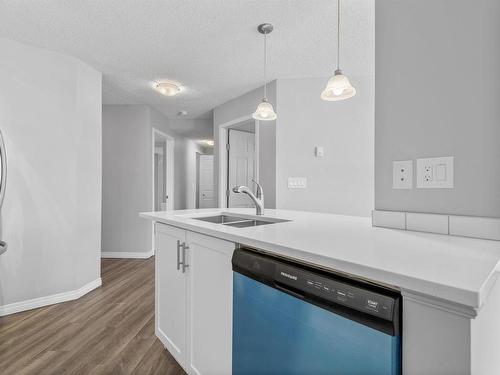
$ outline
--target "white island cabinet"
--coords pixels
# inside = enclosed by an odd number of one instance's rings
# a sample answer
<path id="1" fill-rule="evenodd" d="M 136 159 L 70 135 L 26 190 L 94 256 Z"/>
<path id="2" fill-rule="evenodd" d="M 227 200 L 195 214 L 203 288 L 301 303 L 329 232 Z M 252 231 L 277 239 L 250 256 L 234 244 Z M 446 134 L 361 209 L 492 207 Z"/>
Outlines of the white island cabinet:
<path id="1" fill-rule="evenodd" d="M 189 374 L 207 375 L 212 374 L 231 374 L 232 324 L 232 281 L 231 258 L 235 245 L 233 243 L 157 223 L 155 227 L 156 308 L 156 334 L 166 348 Z"/>
<path id="2" fill-rule="evenodd" d="M 211 209 L 144 213 L 140 215 L 154 221 L 156 230 L 156 333 L 166 348 L 189 374 L 218 375 L 230 374 L 232 369 L 232 274 L 231 259 L 234 249 L 239 246 L 247 246 L 280 256 L 391 286 L 401 291 L 403 299 L 402 366 L 404 375 L 500 375 L 500 281 L 497 281 L 500 269 L 500 242 L 443 235 L 392 230 L 372 227 L 369 219 L 327 214 L 267 209 L 264 217 L 288 221 L 273 224 L 239 228 L 197 219 L 221 214 L 255 218 L 251 209 Z"/>

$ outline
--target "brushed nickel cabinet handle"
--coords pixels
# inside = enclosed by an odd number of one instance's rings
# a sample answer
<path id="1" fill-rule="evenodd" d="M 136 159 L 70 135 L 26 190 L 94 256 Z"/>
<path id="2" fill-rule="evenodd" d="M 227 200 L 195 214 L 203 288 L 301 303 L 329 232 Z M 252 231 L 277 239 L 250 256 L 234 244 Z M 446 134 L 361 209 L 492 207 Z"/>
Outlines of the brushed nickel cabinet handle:
<path id="1" fill-rule="evenodd" d="M 180 270 L 181 261 L 180 260 L 180 251 L 181 245 L 180 240 L 177 240 L 177 270 Z"/>
<path id="2" fill-rule="evenodd" d="M 182 269 L 182 273 L 185 273 L 187 268 L 190 266 L 187 264 L 186 255 L 186 250 L 189 250 L 189 246 L 184 242 L 182 245 L 183 251 Z"/>

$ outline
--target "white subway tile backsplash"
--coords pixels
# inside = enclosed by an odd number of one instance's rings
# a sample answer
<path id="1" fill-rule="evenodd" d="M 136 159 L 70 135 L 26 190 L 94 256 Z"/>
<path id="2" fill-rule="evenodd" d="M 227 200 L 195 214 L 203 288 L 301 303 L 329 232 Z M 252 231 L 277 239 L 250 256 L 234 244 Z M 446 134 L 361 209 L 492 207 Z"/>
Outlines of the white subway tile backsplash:
<path id="1" fill-rule="evenodd" d="M 478 217 L 456 216 L 450 216 L 449 229 L 450 227 L 450 234 L 454 235 L 495 240 L 500 240 L 500 218 L 486 218 Z"/>
<path id="2" fill-rule="evenodd" d="M 373 210 L 372 215 L 372 225 L 376 227 L 381 227 L 413 231 L 444 234 L 500 241 L 500 218 L 495 218 L 433 214 L 392 211 Z"/>
<path id="3" fill-rule="evenodd" d="M 397 229 L 406 229 L 406 221 L 405 212 L 386 211 L 382 211 L 376 210 L 372 212 L 372 225 L 377 227 L 381 227 Z"/>
<path id="4" fill-rule="evenodd" d="M 449 216 L 447 215 L 434 214 L 418 213 L 406 213 L 406 230 L 417 231 L 445 234 L 449 234 Z"/>

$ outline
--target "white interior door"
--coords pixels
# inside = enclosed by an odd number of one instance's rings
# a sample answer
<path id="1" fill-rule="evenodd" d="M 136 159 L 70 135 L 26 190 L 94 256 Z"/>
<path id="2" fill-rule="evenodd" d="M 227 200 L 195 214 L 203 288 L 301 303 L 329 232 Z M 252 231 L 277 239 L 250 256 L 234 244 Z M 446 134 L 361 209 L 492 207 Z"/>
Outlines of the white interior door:
<path id="1" fill-rule="evenodd" d="M 247 194 L 239 194 L 232 191 L 232 187 L 243 185 L 253 188 L 253 184 L 252 179 L 254 178 L 255 166 L 255 134 L 247 132 L 229 129 L 229 145 L 228 172 L 228 182 L 229 198 L 228 207 L 254 207 L 253 203 Z"/>
<path id="2" fill-rule="evenodd" d="M 215 207 L 214 190 L 214 159 L 213 155 L 199 155 L 198 183 L 198 208 L 211 208 Z"/>

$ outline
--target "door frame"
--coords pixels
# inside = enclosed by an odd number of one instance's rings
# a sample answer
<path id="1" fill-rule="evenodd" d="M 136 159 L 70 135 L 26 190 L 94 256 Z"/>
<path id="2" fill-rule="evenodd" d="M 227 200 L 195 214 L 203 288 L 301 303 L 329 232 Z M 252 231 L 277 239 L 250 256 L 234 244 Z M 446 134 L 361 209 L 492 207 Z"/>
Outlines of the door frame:
<path id="1" fill-rule="evenodd" d="M 166 161 L 165 165 L 166 173 L 166 194 L 168 195 L 166 210 L 174 210 L 174 151 L 175 139 L 171 136 L 155 128 L 152 128 L 151 149 L 151 169 L 152 173 L 151 180 L 152 182 L 151 211 L 154 211 L 155 207 L 155 150 L 156 152 L 155 141 L 156 137 L 158 136 L 166 140 Z M 155 247 L 155 222 L 152 222 L 152 250 L 154 255 Z"/>
<path id="2" fill-rule="evenodd" d="M 255 124 L 255 168 L 254 172 L 255 180 L 259 182 L 259 136 L 260 132 L 259 130 L 260 126 L 258 120 L 253 119 L 252 114 L 240 117 L 224 123 L 219 126 L 218 169 L 218 204 L 220 208 L 228 208 L 226 192 L 228 189 L 228 152 L 227 145 L 229 137 L 228 133 L 230 128 L 236 125 L 253 120 Z"/>
<path id="3" fill-rule="evenodd" d="M 203 154 L 197 151 L 196 154 L 196 180 L 195 197 L 195 201 L 194 199 L 195 205 L 195 209 L 199 209 L 199 195 L 200 175 L 200 156 Z"/>

